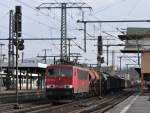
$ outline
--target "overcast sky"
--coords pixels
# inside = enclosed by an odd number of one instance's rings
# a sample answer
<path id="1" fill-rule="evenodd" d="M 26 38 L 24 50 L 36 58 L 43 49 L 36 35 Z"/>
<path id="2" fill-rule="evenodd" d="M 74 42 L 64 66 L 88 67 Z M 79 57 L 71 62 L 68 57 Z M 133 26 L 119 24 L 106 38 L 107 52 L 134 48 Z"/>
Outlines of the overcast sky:
<path id="1" fill-rule="evenodd" d="M 22 5 L 23 21 L 23 38 L 40 38 L 45 37 L 43 38 L 53 37 L 60 38 L 60 10 L 41 10 L 39 11 L 34 8 L 44 2 L 83 2 L 87 3 L 87 5 L 92 7 L 92 10 L 85 10 L 85 20 L 110 20 L 133 19 L 150 19 L 150 13 L 149 15 L 150 5 L 150 0 L 1 0 L 0 3 L 0 38 L 8 38 L 8 30 L 9 12 L 10 8 L 14 10 L 15 5 Z M 83 24 L 77 24 L 76 21 L 81 19 L 81 10 L 75 9 L 71 9 L 73 10 L 67 9 L 67 26 L 68 32 L 67 30 L 68 37 L 77 37 L 77 40 L 73 40 L 75 41 L 70 43 L 72 44 L 71 50 L 73 53 L 77 52 L 82 54 L 84 58 L 80 58 L 82 63 L 96 63 L 96 54 L 97 50 L 95 46 L 97 41 L 87 41 L 87 53 L 85 53 L 76 46 L 75 47 L 75 42 L 79 46 L 84 47 L 83 42 L 83 31 L 77 30 L 83 28 Z M 120 23 L 112 24 L 87 24 L 87 33 L 92 36 L 96 36 L 101 34 L 105 39 L 107 35 L 106 33 L 116 36 L 121 33 L 116 29 L 125 29 L 128 27 L 149 27 L 150 23 Z M 60 55 L 60 41 L 25 41 L 25 51 L 24 49 L 25 58 L 35 57 L 37 54 L 44 55 L 43 49 L 48 48 L 53 50 L 48 52 L 49 55 Z M 120 41 L 115 37 L 109 37 L 115 39 L 115 40 L 108 41 L 104 40 L 104 44 L 124 43 Z M 3 51 L 7 55 L 8 47 L 8 42 L 3 41 L 1 42 L 6 44 Z M 123 54 L 117 53 L 115 54 L 116 58 L 115 61 L 117 65 L 120 61 L 116 57 Z M 122 48 L 111 47 L 110 50 L 115 50 L 120 51 L 118 50 Z M 109 58 L 109 64 L 111 64 L 111 55 Z M 106 62 L 106 54 L 104 51 L 104 56 Z M 126 63 L 135 63 L 130 61 L 126 61 Z M 106 50 L 105 46 L 103 50 Z"/>

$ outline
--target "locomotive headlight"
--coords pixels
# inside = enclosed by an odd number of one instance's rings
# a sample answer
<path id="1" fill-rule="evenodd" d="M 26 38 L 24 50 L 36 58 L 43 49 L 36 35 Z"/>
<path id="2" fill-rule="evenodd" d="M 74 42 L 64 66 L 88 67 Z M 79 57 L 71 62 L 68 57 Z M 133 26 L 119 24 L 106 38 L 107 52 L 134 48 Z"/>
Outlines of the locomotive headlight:
<path id="1" fill-rule="evenodd" d="M 49 85 L 47 85 L 46 88 L 51 88 L 51 86 Z"/>
<path id="2" fill-rule="evenodd" d="M 73 85 L 65 85 L 64 88 L 73 88 Z"/>
<path id="3" fill-rule="evenodd" d="M 55 88 L 55 85 L 51 85 L 51 88 Z"/>
<path id="4" fill-rule="evenodd" d="M 55 88 L 55 85 L 49 85 L 45 86 L 48 88 Z"/>

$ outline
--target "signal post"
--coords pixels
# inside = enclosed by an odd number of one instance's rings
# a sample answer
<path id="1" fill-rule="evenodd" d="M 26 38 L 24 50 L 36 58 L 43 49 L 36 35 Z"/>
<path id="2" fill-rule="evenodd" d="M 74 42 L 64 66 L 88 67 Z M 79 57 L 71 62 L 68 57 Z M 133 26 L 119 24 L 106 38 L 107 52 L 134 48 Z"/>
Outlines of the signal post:
<path id="1" fill-rule="evenodd" d="M 18 102 L 19 98 L 18 85 L 18 60 L 19 56 L 18 52 L 19 50 L 23 50 L 24 48 L 24 40 L 23 39 L 19 39 L 21 38 L 22 30 L 22 13 L 21 6 L 16 6 L 15 8 L 15 12 L 14 17 L 15 21 L 14 19 L 15 23 L 14 22 L 15 26 L 14 24 L 15 29 L 14 27 L 14 32 L 16 39 L 13 40 L 13 42 L 16 47 L 16 105 L 15 103 L 14 108 L 19 109 L 20 107 L 19 103 Z"/>

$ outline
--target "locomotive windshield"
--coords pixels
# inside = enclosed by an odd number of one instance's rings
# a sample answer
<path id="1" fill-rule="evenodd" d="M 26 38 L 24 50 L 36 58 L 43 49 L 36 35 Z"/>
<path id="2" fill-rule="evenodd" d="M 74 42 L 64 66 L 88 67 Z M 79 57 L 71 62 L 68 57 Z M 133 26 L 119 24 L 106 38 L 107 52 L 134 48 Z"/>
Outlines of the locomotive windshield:
<path id="1" fill-rule="evenodd" d="M 48 71 L 48 76 L 71 76 L 72 74 L 72 69 L 70 68 L 62 67 L 58 68 L 60 67 L 56 68 L 49 68 Z"/>

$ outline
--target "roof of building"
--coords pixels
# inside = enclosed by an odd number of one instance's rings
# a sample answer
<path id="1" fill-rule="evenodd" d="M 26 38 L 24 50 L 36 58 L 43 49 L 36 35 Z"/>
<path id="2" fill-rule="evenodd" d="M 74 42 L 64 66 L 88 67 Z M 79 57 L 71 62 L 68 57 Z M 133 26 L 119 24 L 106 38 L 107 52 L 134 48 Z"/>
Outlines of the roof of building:
<path id="1" fill-rule="evenodd" d="M 138 49 L 134 50 L 136 49 L 130 50 L 132 49 L 128 50 L 130 49 L 126 50 L 119 50 L 123 53 L 138 53 L 138 52 L 140 53 L 144 50 L 136 50 Z"/>
<path id="2" fill-rule="evenodd" d="M 149 37 L 150 39 L 150 28 L 140 28 L 130 27 L 128 28 L 127 29 L 127 34 L 125 35 L 119 35 L 117 36 L 121 39 L 119 40 L 131 40 L 140 39 L 144 37 Z"/>
<path id="3" fill-rule="evenodd" d="M 150 28 L 138 28 L 134 27 L 130 27 L 128 28 L 127 29 L 127 35 L 150 35 Z"/>
<path id="4" fill-rule="evenodd" d="M 47 64 L 40 63 L 36 63 L 30 62 L 32 63 L 18 63 L 18 67 L 21 68 L 46 68 L 47 66 Z M 4 63 L 3 62 L 2 67 L 8 67 L 8 63 Z M 14 66 L 16 65 L 15 63 Z"/>
<path id="5" fill-rule="evenodd" d="M 150 35 L 118 35 L 119 39 L 122 40 L 131 40 L 140 39 L 146 36 L 150 36 Z"/>
<path id="6" fill-rule="evenodd" d="M 28 59 L 24 59 L 23 62 L 19 60 L 18 63 L 18 67 L 21 68 L 43 68 L 43 69 L 47 67 L 47 65 L 52 64 L 53 61 L 51 60 L 47 60 L 47 64 L 45 64 L 43 60 L 38 58 L 26 58 Z M 2 67 L 8 67 L 8 62 L 6 62 L 2 64 Z M 16 62 L 14 62 L 14 67 L 16 64 Z"/>

